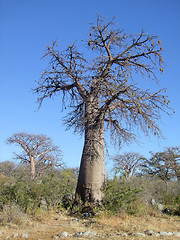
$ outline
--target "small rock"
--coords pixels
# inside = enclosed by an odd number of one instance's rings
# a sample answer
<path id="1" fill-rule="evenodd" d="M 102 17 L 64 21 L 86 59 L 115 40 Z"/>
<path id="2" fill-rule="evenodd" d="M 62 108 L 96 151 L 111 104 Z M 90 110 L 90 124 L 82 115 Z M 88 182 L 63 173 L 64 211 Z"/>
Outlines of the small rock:
<path id="1" fill-rule="evenodd" d="M 22 238 L 28 238 L 28 234 L 26 233 L 27 234 L 22 234 Z"/>
<path id="2" fill-rule="evenodd" d="M 84 212 L 82 216 L 85 218 L 91 217 L 90 216 L 90 214 L 86 212 L 85 213 Z"/>
<path id="3" fill-rule="evenodd" d="M 160 231 L 159 234 L 162 236 L 172 236 L 174 234 L 171 232 Z"/>
<path id="4" fill-rule="evenodd" d="M 128 234 L 126 233 L 122 233 L 121 236 L 128 236 Z"/>
<path id="5" fill-rule="evenodd" d="M 67 232 L 63 232 L 59 235 L 54 236 L 54 238 L 58 239 L 59 238 L 64 237 L 68 237 L 68 233 Z"/>
<path id="6" fill-rule="evenodd" d="M 177 237 L 180 237 L 180 232 L 173 232 L 173 235 Z"/>
<path id="7" fill-rule="evenodd" d="M 134 234 L 140 236 L 144 237 L 147 236 L 143 233 L 136 233 Z"/>
<path id="8" fill-rule="evenodd" d="M 28 234 L 26 233 L 24 234 L 22 234 L 22 238 L 28 238 Z"/>
<path id="9" fill-rule="evenodd" d="M 163 231 L 161 231 L 158 233 L 162 236 L 167 236 L 167 232 Z"/>
<path id="10" fill-rule="evenodd" d="M 82 236 L 82 232 L 79 232 L 73 235 L 76 237 Z"/>
<path id="11" fill-rule="evenodd" d="M 0 235 L 2 235 L 2 231 L 0 229 Z"/>
<path id="12" fill-rule="evenodd" d="M 146 230 L 144 233 L 148 235 L 154 235 L 155 233 L 151 230 Z"/>
<path id="13" fill-rule="evenodd" d="M 77 222 L 80 221 L 76 218 L 72 218 L 71 221 L 73 222 Z"/>
<path id="14" fill-rule="evenodd" d="M 83 237 L 84 236 L 88 236 L 90 233 L 89 229 L 88 231 L 84 232 L 82 232 Z"/>
<path id="15" fill-rule="evenodd" d="M 57 236 L 52 237 L 56 239 L 60 238 L 60 235 L 55 235 Z"/>
<path id="16" fill-rule="evenodd" d="M 161 235 L 158 233 L 154 233 L 153 236 L 158 237 Z"/>
<path id="17" fill-rule="evenodd" d="M 88 230 L 89 231 L 84 232 L 84 234 L 82 235 L 87 236 L 92 232 Z"/>
<path id="18" fill-rule="evenodd" d="M 151 200 L 151 204 L 154 206 L 156 203 L 155 199 L 153 197 Z"/>
<path id="19" fill-rule="evenodd" d="M 163 211 L 163 205 L 161 204 L 157 204 L 157 207 L 159 211 Z"/>
<path id="20" fill-rule="evenodd" d="M 92 232 L 91 233 L 92 237 L 93 236 L 97 235 L 97 233 L 98 232 L 94 231 Z"/>
<path id="21" fill-rule="evenodd" d="M 68 236 L 68 233 L 67 232 L 63 232 L 62 231 L 61 236 L 66 237 Z"/>
<path id="22" fill-rule="evenodd" d="M 131 236 L 135 236 L 135 233 L 130 233 L 127 235 Z"/>
<path id="23" fill-rule="evenodd" d="M 90 235 L 91 232 L 89 230 L 85 232 L 79 232 L 73 236 L 77 237 L 82 236 L 86 236 Z"/>
<path id="24" fill-rule="evenodd" d="M 18 232 L 17 234 L 16 232 L 13 236 L 14 238 L 19 236 Z"/>

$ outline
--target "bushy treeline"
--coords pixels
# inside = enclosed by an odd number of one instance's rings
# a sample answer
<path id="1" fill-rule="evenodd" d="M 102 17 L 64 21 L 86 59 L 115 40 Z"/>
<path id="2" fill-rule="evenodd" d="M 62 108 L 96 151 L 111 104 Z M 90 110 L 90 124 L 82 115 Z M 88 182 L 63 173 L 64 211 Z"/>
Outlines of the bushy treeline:
<path id="1" fill-rule="evenodd" d="M 3 212 L 7 211 L 9 205 L 10 211 L 14 211 L 13 205 L 14 206 L 18 207 L 23 212 L 31 215 L 32 217 L 38 210 L 47 211 L 53 209 L 55 210 L 70 209 L 73 203 L 72 198 L 75 192 L 78 174 L 78 170 L 69 168 L 65 169 L 52 168 L 47 170 L 43 175 L 36 178 L 37 179 L 32 180 L 29 167 L 26 165 L 21 164 L 17 166 L 12 162 L 4 162 L 0 164 L 0 206 L 1 216 L 4 216 Z M 131 214 L 151 214 L 158 211 L 157 205 L 153 206 L 151 204 L 151 200 L 155 199 L 157 203 L 162 204 L 164 208 L 168 208 L 172 209 L 172 214 L 180 215 L 180 188 L 177 181 L 172 180 L 168 182 L 168 187 L 161 179 L 156 176 L 145 175 L 143 176 L 136 176 L 128 180 L 124 177 L 119 177 L 114 174 L 113 178 L 107 180 L 104 189 L 104 197 L 101 208 L 105 213 L 118 214 L 122 211 Z M 81 211 L 82 207 L 77 210 Z M 68 199 L 64 198 L 65 195 Z"/>
<path id="2" fill-rule="evenodd" d="M 144 215 L 144 214 L 148 215 L 162 213 L 162 208 L 160 212 L 159 206 L 161 205 L 164 211 L 167 208 L 171 210 L 170 213 L 173 215 L 180 215 L 180 187 L 177 181 L 170 180 L 168 183 L 168 189 L 166 184 L 161 179 L 156 176 L 145 175 L 143 176 L 136 176 L 128 180 L 124 177 L 118 177 L 115 175 L 113 179 L 108 179 L 105 185 L 105 193 L 104 202 L 106 211 L 113 213 L 119 213 L 123 211 L 130 214 L 136 214 L 136 213 Z M 152 205 L 152 198 L 156 203 Z"/>
<path id="3" fill-rule="evenodd" d="M 3 210 L 3 207 L 12 203 L 15 203 L 20 206 L 23 211 L 31 213 L 35 212 L 41 205 L 42 200 L 46 202 L 47 209 L 54 209 L 62 206 L 62 199 L 64 195 L 69 193 L 73 193 L 76 185 L 77 178 L 77 174 L 75 169 L 65 169 L 61 170 L 53 168 L 47 171 L 41 176 L 33 180 L 32 179 L 30 174 L 29 167 L 25 165 L 20 165 L 16 167 L 13 163 L 9 162 L 5 162 L 0 164 L 0 209 Z"/>

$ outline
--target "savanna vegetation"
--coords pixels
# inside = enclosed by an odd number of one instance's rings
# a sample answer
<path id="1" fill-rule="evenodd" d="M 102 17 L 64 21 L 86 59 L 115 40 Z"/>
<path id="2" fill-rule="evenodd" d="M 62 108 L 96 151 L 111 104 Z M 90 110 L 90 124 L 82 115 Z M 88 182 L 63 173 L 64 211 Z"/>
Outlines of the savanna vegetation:
<path id="1" fill-rule="evenodd" d="M 36 175 L 32 177 L 32 169 L 29 161 L 17 164 L 13 161 L 0 162 L 0 229 L 2 233 L 1 237 L 4 239 L 11 235 L 13 240 L 17 231 L 22 237 L 24 232 L 28 233 L 30 239 L 34 240 L 38 238 L 47 240 L 56 237 L 59 231 L 71 233 L 75 234 L 80 231 L 98 231 L 97 239 L 105 239 L 109 238 L 118 239 L 118 233 L 125 232 L 129 234 L 133 231 L 143 232 L 150 228 L 155 231 L 171 231 L 176 232 L 180 230 L 178 228 L 180 212 L 180 192 L 179 179 L 176 173 L 180 166 L 177 151 L 180 148 L 174 148 L 176 156 L 176 166 L 174 171 L 171 164 L 164 163 L 173 161 L 166 156 L 166 161 L 159 160 L 159 164 L 157 164 L 157 153 L 155 153 L 157 167 L 154 163 L 152 169 L 152 158 L 146 159 L 141 156 L 141 160 L 135 166 L 133 174 L 127 174 L 127 166 L 120 164 L 122 159 L 124 164 L 124 156 L 129 156 L 137 163 L 137 158 L 139 159 L 140 154 L 127 153 L 113 157 L 114 161 L 113 175 L 107 177 L 103 191 L 103 200 L 97 207 L 97 204 L 80 202 L 78 205 L 74 205 L 74 201 L 79 169 L 74 169 L 60 166 L 58 167 L 49 165 L 40 168 L 36 168 Z M 168 165 L 168 178 L 162 178 L 163 174 L 167 169 Z M 79 221 L 73 225 L 71 224 L 73 217 Z M 169 148 L 162 153 L 169 153 Z M 126 162 L 133 166 L 133 161 Z M 137 236 L 131 239 L 139 239 Z M 37 174 L 39 169 L 41 174 Z M 167 239 L 173 239 L 172 236 Z"/>
<path id="2" fill-rule="evenodd" d="M 32 180 L 30 164 L 24 163 L 18 164 L 8 161 L 0 163 L 0 209 L 1 213 L 0 218 L 1 224 L 13 221 L 18 223 L 21 222 L 23 213 L 36 218 L 39 212 L 58 211 L 64 211 L 81 216 L 84 212 L 88 212 L 92 216 L 100 213 L 113 215 L 117 215 L 123 212 L 133 215 L 150 215 L 158 213 L 158 204 L 163 205 L 163 209 L 169 208 L 171 210 L 170 214 L 175 215 L 180 215 L 180 191 L 178 172 L 180 167 L 179 156 L 179 148 L 167 148 L 163 153 L 155 153 L 149 160 L 141 157 L 141 161 L 133 175 L 127 175 L 126 170 L 120 162 L 124 163 L 124 156 L 131 156 L 135 163 L 140 155 L 131 153 L 126 153 L 123 155 L 119 155 L 119 166 L 117 163 L 118 155 L 114 159 L 113 177 L 107 178 L 103 191 L 104 197 L 99 207 L 93 208 L 93 204 L 80 204 L 72 209 L 78 175 L 78 169 L 66 168 L 59 168 L 54 166 L 48 165 L 41 176 L 37 174 Z M 155 156 L 157 166 L 153 165 L 153 173 L 152 170 L 152 160 Z M 170 152 L 172 156 L 172 151 L 174 151 L 173 159 L 167 156 Z M 168 178 L 162 177 L 168 170 Z M 156 204 L 152 204 L 152 199 L 156 200 Z M 162 156 L 166 157 L 162 162 Z M 173 163 L 176 158 L 176 165 Z M 161 158 L 157 158 L 158 154 Z M 128 164 L 132 165 L 132 161 Z M 175 167 L 174 171 L 172 167 Z"/>

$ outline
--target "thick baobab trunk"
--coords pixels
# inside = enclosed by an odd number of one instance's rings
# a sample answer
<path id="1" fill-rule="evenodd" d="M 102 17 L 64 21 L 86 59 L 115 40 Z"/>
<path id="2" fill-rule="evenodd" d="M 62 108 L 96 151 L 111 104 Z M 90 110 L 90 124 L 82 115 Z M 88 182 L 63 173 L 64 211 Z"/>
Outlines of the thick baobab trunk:
<path id="1" fill-rule="evenodd" d="M 99 120 L 96 124 L 92 124 L 90 114 L 93 112 L 88 112 L 89 119 L 87 122 L 85 130 L 85 138 L 83 151 L 82 155 L 78 180 L 76 191 L 76 201 L 80 197 L 83 202 L 100 202 L 103 196 L 102 192 L 105 180 L 105 169 L 104 146 L 104 120 Z"/>
<path id="2" fill-rule="evenodd" d="M 90 202 L 99 201 L 99 203 L 102 199 L 102 191 L 105 179 L 105 170 L 104 147 L 104 140 L 103 125 L 99 123 L 99 126 L 94 127 L 91 129 L 86 129 L 85 132 L 85 141 L 82 155 L 80 168 L 77 186 L 76 193 L 76 195 L 79 195 L 83 202 L 87 202 L 86 201 Z"/>

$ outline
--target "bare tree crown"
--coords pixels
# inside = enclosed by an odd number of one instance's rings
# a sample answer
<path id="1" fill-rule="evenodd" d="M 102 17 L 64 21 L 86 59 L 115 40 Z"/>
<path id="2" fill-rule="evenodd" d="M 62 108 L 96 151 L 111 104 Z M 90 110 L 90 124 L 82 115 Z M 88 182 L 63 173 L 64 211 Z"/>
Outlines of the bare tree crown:
<path id="1" fill-rule="evenodd" d="M 151 79 L 158 83 L 158 75 L 163 72 L 162 46 L 161 41 L 157 36 L 149 35 L 143 32 L 139 34 L 127 34 L 123 31 L 114 23 L 114 19 L 106 24 L 101 17 L 97 15 L 97 24 L 91 24 L 89 36 L 85 43 L 87 50 L 87 54 L 81 53 L 75 43 L 70 45 L 63 51 L 59 50 L 58 42 L 56 41 L 47 47 L 44 57 L 48 57 L 49 61 L 49 67 L 43 72 L 37 86 L 33 91 L 39 95 L 38 100 L 40 106 L 44 99 L 51 97 L 57 94 L 62 94 L 63 108 L 70 107 L 69 113 L 67 114 L 66 123 L 68 127 L 74 127 L 76 131 L 83 132 L 86 127 L 87 122 L 91 122 L 91 124 L 97 124 L 97 122 L 103 120 L 105 124 L 105 130 L 110 130 L 112 138 L 119 143 L 123 140 L 127 141 L 135 137 L 133 133 L 133 127 L 138 126 L 148 135 L 150 132 L 158 136 L 162 135 L 158 126 L 161 111 L 169 114 L 169 102 L 167 98 L 165 89 L 161 89 L 154 91 L 138 87 L 138 83 L 137 76 L 140 76 Z M 88 116 L 86 110 L 87 106 L 89 107 Z"/>
<path id="2" fill-rule="evenodd" d="M 169 147 L 164 150 L 165 151 L 154 153 L 150 152 L 152 156 L 151 157 L 151 158 L 146 160 L 146 162 L 144 170 L 145 173 L 148 173 L 152 175 L 156 175 L 160 177 L 163 180 L 169 180 L 172 178 L 176 177 L 179 182 L 180 180 L 180 147 Z"/>
<path id="3" fill-rule="evenodd" d="M 121 155 L 119 154 L 113 157 L 114 165 L 114 170 L 118 173 L 122 171 L 126 172 L 125 173 L 126 178 L 129 179 L 134 176 L 137 171 L 141 167 L 145 160 L 145 158 L 141 155 L 137 153 L 131 152 L 127 152 Z"/>
<path id="4" fill-rule="evenodd" d="M 32 160 L 36 166 L 37 169 L 38 167 L 38 174 L 42 173 L 45 169 L 51 166 L 52 167 L 62 167 L 63 165 L 62 156 L 62 152 L 58 146 L 54 145 L 51 139 L 45 135 L 41 134 L 39 135 L 33 134 L 29 134 L 25 132 L 21 132 L 19 133 L 15 133 L 13 136 L 8 138 L 6 142 L 9 144 L 15 144 L 19 145 L 22 149 L 23 150 L 20 154 L 14 153 L 15 157 L 15 159 L 19 160 L 23 163 L 29 164 L 32 165 Z"/>

